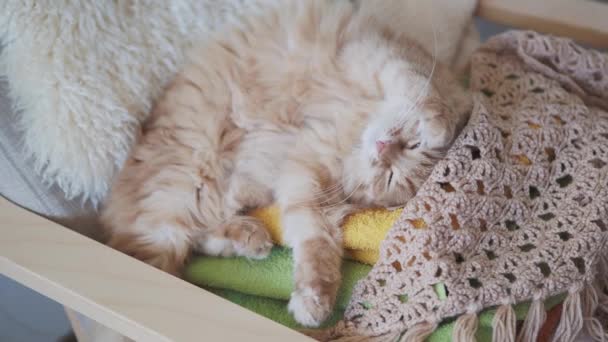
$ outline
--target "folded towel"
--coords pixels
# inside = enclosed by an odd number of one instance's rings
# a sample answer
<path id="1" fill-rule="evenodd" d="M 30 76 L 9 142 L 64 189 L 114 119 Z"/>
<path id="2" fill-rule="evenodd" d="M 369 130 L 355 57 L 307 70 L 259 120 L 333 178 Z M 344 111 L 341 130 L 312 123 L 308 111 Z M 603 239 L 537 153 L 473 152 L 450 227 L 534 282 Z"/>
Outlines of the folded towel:
<path id="1" fill-rule="evenodd" d="M 297 323 L 293 317 L 287 310 L 287 301 L 257 296 L 250 295 L 226 289 L 218 289 L 208 288 L 207 290 L 230 301 L 247 309 L 292 329 L 300 329 L 303 327 Z M 329 327 L 335 325 L 343 316 L 343 309 L 336 309 L 328 320 L 324 322 L 320 328 Z"/>
<path id="2" fill-rule="evenodd" d="M 232 290 L 251 295 L 287 301 L 293 289 L 293 263 L 290 249 L 275 246 L 267 259 L 255 261 L 240 257 L 232 258 L 204 257 L 195 258 L 190 262 L 185 271 L 185 278 L 189 281 L 200 286 Z M 353 288 L 356 282 L 368 274 L 371 267 L 363 264 L 347 260 L 343 263 L 342 270 L 343 281 L 338 294 L 336 307 L 344 309 L 348 303 Z"/>
<path id="3" fill-rule="evenodd" d="M 204 287 L 208 290 L 232 302 L 293 329 L 302 328 L 287 311 L 287 302 L 293 289 L 292 280 L 293 273 L 291 251 L 281 247 L 275 247 L 267 259 L 258 261 L 252 261 L 242 257 L 232 258 L 200 257 L 193 259 L 186 269 L 185 277 L 188 281 Z M 339 292 L 335 310 L 331 317 L 324 323 L 323 327 L 332 326 L 342 317 L 344 309 L 348 303 L 352 289 L 356 282 L 367 274 L 371 267 L 357 262 L 345 261 L 342 269 L 343 275 L 343 282 Z M 492 323 L 496 309 L 487 309 L 479 315 L 479 328 L 476 335 L 478 341 L 488 341 L 492 339 Z M 451 342 L 454 319 L 445 322 L 428 338 L 426 342 Z M 514 306 L 517 319 L 522 321 L 526 316 L 529 306 L 528 302 Z M 545 303 L 545 309 L 549 311 L 564 300 L 564 295 L 549 299 Z M 444 286 L 438 283 L 436 290 L 440 298 L 447 298 Z"/>
<path id="4" fill-rule="evenodd" d="M 365 209 L 351 215 L 347 218 L 342 226 L 343 230 L 343 241 L 346 252 L 346 256 L 350 259 L 373 265 L 378 260 L 379 246 L 384 237 L 393 224 L 401 214 L 402 209 L 391 210 L 387 209 Z M 250 214 L 263 222 L 267 228 L 276 244 L 283 244 L 281 222 L 279 208 L 274 206 L 254 210 Z"/>

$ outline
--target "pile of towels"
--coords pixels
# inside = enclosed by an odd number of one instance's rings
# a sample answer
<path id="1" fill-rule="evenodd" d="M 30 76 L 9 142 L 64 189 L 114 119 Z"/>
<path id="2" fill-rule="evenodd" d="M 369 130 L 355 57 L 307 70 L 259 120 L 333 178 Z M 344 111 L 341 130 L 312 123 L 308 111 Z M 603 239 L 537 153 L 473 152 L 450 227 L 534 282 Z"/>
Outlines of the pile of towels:
<path id="1" fill-rule="evenodd" d="M 261 220 L 266 226 L 276 244 L 269 257 L 263 260 L 250 260 L 242 257 L 228 258 L 206 257 L 196 257 L 188 265 L 185 275 L 187 280 L 239 305 L 284 325 L 296 329 L 302 328 L 287 311 L 287 305 L 293 286 L 293 263 L 290 249 L 282 246 L 283 241 L 278 207 L 269 207 L 253 211 L 251 215 Z M 323 327 L 331 326 L 341 319 L 345 308 L 348 304 L 352 290 L 357 281 L 365 277 L 378 258 L 380 244 L 387 232 L 401 214 L 402 209 L 391 210 L 383 209 L 367 209 L 354 214 L 347 218 L 343 225 L 345 253 L 346 258 L 342 267 L 343 282 L 340 288 L 334 312 Z M 479 316 L 478 341 L 492 340 L 492 321 L 496 310 L 487 310 Z M 448 321 L 443 324 L 426 340 L 430 342 L 446 342 L 451 341 L 453 322 Z M 549 317 L 560 314 L 559 305 L 563 298 L 553 298 L 546 303 Z M 525 318 L 528 308 L 528 304 L 519 304 L 515 309 L 518 320 Z M 441 283 L 434 288 L 440 298 L 446 297 L 446 290 Z M 547 319 L 548 325 L 553 320 Z"/>
<path id="2" fill-rule="evenodd" d="M 393 210 L 381 209 L 368 209 L 362 210 L 348 217 L 343 224 L 343 234 L 345 253 L 348 259 L 370 265 L 374 265 L 378 259 L 379 255 L 379 247 L 386 234 L 393 224 L 400 217 L 403 208 Z M 276 244 L 283 245 L 282 231 L 280 221 L 280 213 L 278 207 L 274 206 L 255 210 L 250 214 L 260 220 L 265 224 Z"/>

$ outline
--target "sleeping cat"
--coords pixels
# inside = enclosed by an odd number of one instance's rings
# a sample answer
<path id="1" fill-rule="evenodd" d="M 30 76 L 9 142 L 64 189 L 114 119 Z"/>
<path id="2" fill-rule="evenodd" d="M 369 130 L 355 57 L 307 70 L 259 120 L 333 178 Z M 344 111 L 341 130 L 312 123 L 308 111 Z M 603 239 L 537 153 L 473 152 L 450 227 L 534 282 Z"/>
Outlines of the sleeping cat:
<path id="1" fill-rule="evenodd" d="M 360 207 L 402 205 L 415 194 L 437 160 L 441 158 L 467 117 L 471 100 L 447 68 L 415 42 L 391 29 L 391 23 L 378 22 L 358 12 L 350 1 L 299 0 L 286 2 L 262 15 L 243 19 L 241 25 L 215 37 L 195 50 L 188 64 L 166 89 L 143 128 L 142 135 L 116 180 L 102 213 L 102 220 L 109 237 L 109 245 L 168 272 L 178 274 L 191 252 L 222 256 L 238 255 L 256 259 L 267 257 L 272 245 L 270 236 L 259 221 L 246 215 L 247 210 L 276 203 L 280 206 L 286 244 L 293 249 L 296 283 L 288 306 L 297 321 L 306 326 L 318 326 L 332 311 L 340 281 L 340 266 L 343 253 L 340 225 L 345 216 Z"/>

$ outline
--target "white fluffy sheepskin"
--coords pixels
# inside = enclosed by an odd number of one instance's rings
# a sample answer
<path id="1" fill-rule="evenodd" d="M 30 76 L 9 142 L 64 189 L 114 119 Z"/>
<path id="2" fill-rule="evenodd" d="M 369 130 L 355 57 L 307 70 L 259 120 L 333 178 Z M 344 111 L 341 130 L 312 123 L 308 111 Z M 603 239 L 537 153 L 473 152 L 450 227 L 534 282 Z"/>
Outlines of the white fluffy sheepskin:
<path id="1" fill-rule="evenodd" d="M 0 0 L 0 38 L 5 45 L 0 60 L 0 75 L 5 74 L 10 84 L 10 94 L 17 108 L 19 125 L 24 133 L 24 149 L 33 160 L 36 169 L 48 183 L 57 183 L 70 199 L 78 196 L 96 203 L 103 199 L 115 173 L 123 163 L 151 106 L 152 101 L 182 62 L 184 50 L 196 40 L 247 10 L 286 0 L 16 0 Z M 458 48 L 475 46 L 462 41 L 463 24 L 470 21 L 476 0 L 433 0 L 434 18 L 420 12 L 420 0 L 363 1 L 360 7 L 380 16 L 399 15 L 407 30 L 432 51 L 435 28 L 439 55 L 454 57 Z"/>
<path id="2" fill-rule="evenodd" d="M 49 183 L 57 183 L 70 198 L 82 195 L 84 200 L 99 201 L 104 196 L 117 169 L 123 163 L 154 98 L 175 71 L 182 60 L 185 48 L 205 33 L 220 26 L 225 20 L 241 11 L 244 3 L 251 4 L 252 0 L 175 0 L 167 1 L 145 0 L 2 0 L 0 4 L 0 38 L 5 45 L 0 60 L 0 73 L 6 76 L 10 85 L 10 94 L 17 108 L 19 124 L 24 133 L 25 151 L 32 157 L 35 167 Z"/>

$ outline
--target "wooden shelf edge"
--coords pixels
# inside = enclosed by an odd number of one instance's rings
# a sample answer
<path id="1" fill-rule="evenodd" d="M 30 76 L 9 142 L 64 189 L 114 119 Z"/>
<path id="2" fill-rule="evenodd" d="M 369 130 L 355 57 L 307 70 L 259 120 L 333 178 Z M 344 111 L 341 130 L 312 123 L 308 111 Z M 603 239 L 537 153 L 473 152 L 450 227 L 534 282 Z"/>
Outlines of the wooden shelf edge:
<path id="1" fill-rule="evenodd" d="M 478 16 L 493 22 L 522 29 L 527 29 L 549 34 L 571 38 L 581 43 L 597 48 L 608 48 L 608 5 L 597 2 L 585 0 L 576 1 L 572 0 L 479 0 L 477 11 Z"/>
<path id="2" fill-rule="evenodd" d="M 193 285 L 174 277 L 88 238 L 27 211 L 0 197 L 0 273 L 132 339 L 147 341 L 177 341 L 182 342 L 206 340 L 237 341 L 249 340 L 280 341 L 311 341 L 308 337 L 256 314 Z"/>

